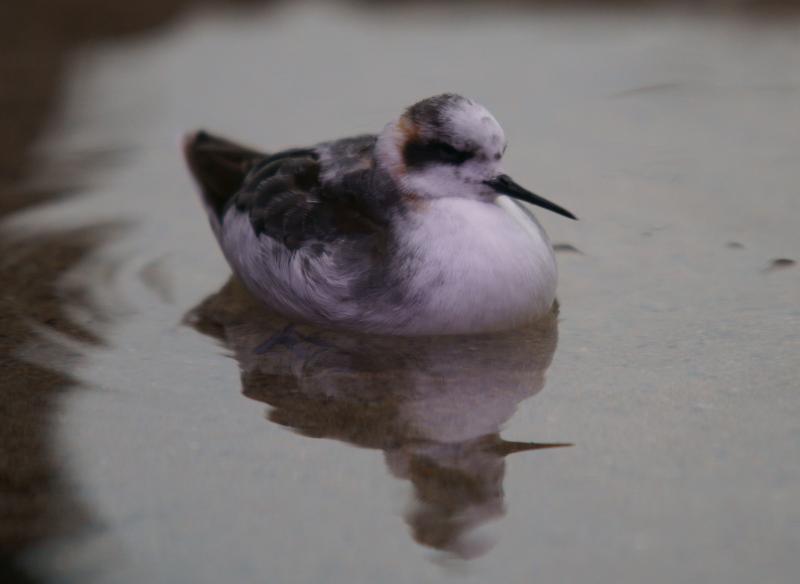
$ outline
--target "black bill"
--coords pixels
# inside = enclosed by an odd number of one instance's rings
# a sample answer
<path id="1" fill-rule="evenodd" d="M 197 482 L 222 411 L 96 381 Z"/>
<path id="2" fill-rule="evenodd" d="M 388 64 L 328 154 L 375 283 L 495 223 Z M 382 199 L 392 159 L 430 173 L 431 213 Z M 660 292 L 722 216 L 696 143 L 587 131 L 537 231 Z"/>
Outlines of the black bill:
<path id="1" fill-rule="evenodd" d="M 512 180 L 508 175 L 503 174 L 484 182 L 498 193 L 499 193 L 549 210 L 577 221 L 577 217 L 567 210 L 525 189 Z"/>

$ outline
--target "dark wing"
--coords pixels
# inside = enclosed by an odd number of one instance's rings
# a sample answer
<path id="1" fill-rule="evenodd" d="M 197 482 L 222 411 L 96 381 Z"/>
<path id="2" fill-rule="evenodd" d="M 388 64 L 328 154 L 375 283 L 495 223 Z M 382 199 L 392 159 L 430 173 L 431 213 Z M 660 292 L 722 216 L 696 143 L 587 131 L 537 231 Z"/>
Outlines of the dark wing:
<path id="1" fill-rule="evenodd" d="M 270 156 L 255 164 L 244 181 L 240 190 L 229 203 L 242 213 L 247 213 L 254 231 L 281 242 L 291 250 L 313 242 L 329 242 L 343 238 L 370 236 L 381 230 L 383 221 L 370 210 L 365 200 L 366 185 L 370 172 L 365 169 L 355 170 L 344 180 L 324 184 L 320 177 L 321 167 L 318 152 L 313 150 L 289 150 Z"/>
<path id="2" fill-rule="evenodd" d="M 313 148 L 296 148 L 269 154 L 253 150 L 200 130 L 184 139 L 184 152 L 191 171 L 199 185 L 206 205 L 221 224 L 227 210 L 233 206 L 239 211 L 247 214 L 256 233 L 266 235 L 294 249 L 313 241 L 327 242 L 343 237 L 356 237 L 375 233 L 385 222 L 381 215 L 376 198 L 364 196 L 371 191 L 371 168 L 367 162 L 375 141 L 375 136 L 362 136 L 323 144 Z M 336 179 L 323 183 L 320 178 L 321 163 L 335 171 Z"/>
<path id="3" fill-rule="evenodd" d="M 185 136 L 183 143 L 184 155 L 190 170 L 199 186 L 206 206 L 219 218 L 227 203 L 240 188 L 246 176 L 257 161 L 263 160 L 269 155 L 210 134 L 204 131 L 198 131 Z"/>

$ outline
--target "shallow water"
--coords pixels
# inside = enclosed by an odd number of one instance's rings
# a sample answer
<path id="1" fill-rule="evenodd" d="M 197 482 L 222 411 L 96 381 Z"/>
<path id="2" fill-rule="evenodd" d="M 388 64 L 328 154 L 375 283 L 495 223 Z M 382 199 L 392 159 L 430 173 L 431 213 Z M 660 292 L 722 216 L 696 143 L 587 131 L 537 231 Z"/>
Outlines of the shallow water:
<path id="1" fill-rule="evenodd" d="M 49 169 L 38 179 L 45 185 L 79 181 L 81 196 L 15 217 L 2 228 L 9 234 L 84 233 L 101 235 L 56 282 L 74 330 L 36 325 L 37 336 L 18 348 L 19 357 L 69 376 L 76 385 L 61 396 L 48 431 L 61 482 L 60 505 L 82 510 L 70 535 L 46 540 L 22 562 L 46 581 L 499 582 L 791 582 L 800 565 L 800 302 L 800 232 L 800 26 L 793 21 L 769 25 L 665 15 L 535 12 L 380 12 L 299 4 L 280 10 L 198 14 L 134 43 L 107 43 L 76 55 L 62 110 L 41 150 Z M 464 92 L 489 106 L 509 134 L 506 168 L 521 183 L 577 213 L 580 223 L 537 213 L 560 252 L 560 322 L 497 337 L 408 341 L 360 338 L 289 328 L 260 311 L 235 287 L 206 223 L 177 147 L 181 132 L 201 126 L 268 149 L 378 129 L 406 104 L 444 90 Z"/>

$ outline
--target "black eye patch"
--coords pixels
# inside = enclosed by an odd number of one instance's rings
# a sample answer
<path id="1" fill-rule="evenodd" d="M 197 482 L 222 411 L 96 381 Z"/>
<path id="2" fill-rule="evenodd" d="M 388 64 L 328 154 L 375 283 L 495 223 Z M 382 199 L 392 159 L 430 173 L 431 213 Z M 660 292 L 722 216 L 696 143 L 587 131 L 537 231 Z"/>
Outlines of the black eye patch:
<path id="1" fill-rule="evenodd" d="M 403 153 L 404 161 L 407 167 L 412 168 L 419 168 L 432 163 L 457 165 L 461 164 L 474 156 L 474 152 L 460 150 L 444 142 L 434 140 L 427 142 L 410 141 L 406 144 Z"/>

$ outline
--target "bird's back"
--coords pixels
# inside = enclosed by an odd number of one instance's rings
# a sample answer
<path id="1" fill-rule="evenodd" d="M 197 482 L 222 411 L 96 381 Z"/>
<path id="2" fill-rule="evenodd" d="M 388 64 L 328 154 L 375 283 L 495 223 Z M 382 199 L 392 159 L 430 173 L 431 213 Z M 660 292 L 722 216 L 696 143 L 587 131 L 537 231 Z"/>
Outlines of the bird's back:
<path id="1" fill-rule="evenodd" d="M 268 155 L 235 145 L 204 133 L 197 133 L 194 145 L 187 143 L 187 158 L 199 183 L 212 226 L 226 257 L 236 273 L 253 292 L 268 304 L 282 312 L 307 321 L 360 327 L 370 316 L 364 314 L 364 306 L 377 306 L 374 295 L 385 292 L 389 275 L 389 239 L 387 222 L 376 199 L 368 197 L 372 182 L 372 152 L 375 136 L 363 136 L 319 144 L 311 148 L 291 149 Z"/>

